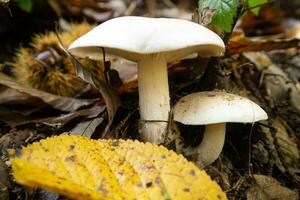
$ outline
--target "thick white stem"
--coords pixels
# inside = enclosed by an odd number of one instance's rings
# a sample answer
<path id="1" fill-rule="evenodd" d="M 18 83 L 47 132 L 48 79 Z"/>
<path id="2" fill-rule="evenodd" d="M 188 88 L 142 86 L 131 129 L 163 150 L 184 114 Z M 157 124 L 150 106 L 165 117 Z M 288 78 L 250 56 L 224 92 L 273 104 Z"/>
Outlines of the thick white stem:
<path id="1" fill-rule="evenodd" d="M 156 54 L 145 56 L 138 64 L 138 81 L 139 99 L 139 103 L 141 122 L 140 131 L 142 140 L 158 144 L 164 142 L 167 127 L 167 123 L 169 116 L 170 109 L 168 79 L 167 65 L 166 61 L 162 55 Z"/>
<path id="2" fill-rule="evenodd" d="M 222 150 L 224 144 L 225 138 L 226 127 L 226 123 L 219 123 L 217 124 L 205 125 L 205 130 L 202 141 L 196 149 L 198 156 L 198 160 L 201 167 L 204 167 L 214 162 L 219 156 Z"/>

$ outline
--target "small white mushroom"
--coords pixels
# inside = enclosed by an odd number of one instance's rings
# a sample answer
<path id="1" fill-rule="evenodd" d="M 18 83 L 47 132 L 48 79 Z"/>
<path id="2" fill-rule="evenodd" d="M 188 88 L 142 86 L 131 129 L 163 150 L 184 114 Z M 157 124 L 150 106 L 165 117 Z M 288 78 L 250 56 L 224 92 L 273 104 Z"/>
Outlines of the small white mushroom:
<path id="1" fill-rule="evenodd" d="M 174 120 L 186 125 L 205 125 L 205 130 L 202 141 L 195 150 L 198 156 L 198 160 L 201 166 L 206 166 L 214 162 L 219 156 L 222 150 L 224 144 L 226 127 L 226 122 L 231 122 L 252 123 L 260 120 L 264 120 L 268 118 L 266 112 L 259 106 L 255 103 L 243 97 L 225 92 L 215 91 L 208 92 L 198 92 L 185 96 L 178 101 L 174 107 Z"/>
<path id="2" fill-rule="evenodd" d="M 204 57 L 219 56 L 224 52 L 224 44 L 222 40 L 218 35 L 206 28 L 198 24 L 188 21 L 177 19 L 138 17 L 131 16 L 116 18 L 105 22 L 78 39 L 69 47 L 70 52 L 76 56 L 85 57 L 89 57 L 92 59 L 101 59 L 101 51 L 99 47 L 104 47 L 106 52 L 113 55 L 120 56 L 124 58 L 138 63 L 139 106 L 141 119 L 145 122 L 140 130 L 142 139 L 148 141 L 155 143 L 162 143 L 165 135 L 170 110 L 167 63 L 179 59 L 195 52 Z"/>

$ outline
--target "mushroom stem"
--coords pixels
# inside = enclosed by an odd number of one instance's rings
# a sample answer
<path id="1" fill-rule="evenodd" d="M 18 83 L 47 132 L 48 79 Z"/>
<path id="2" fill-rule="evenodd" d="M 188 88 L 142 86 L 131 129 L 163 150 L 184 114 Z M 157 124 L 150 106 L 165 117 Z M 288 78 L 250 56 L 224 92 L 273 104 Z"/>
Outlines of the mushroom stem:
<path id="1" fill-rule="evenodd" d="M 198 155 L 198 162 L 200 163 L 201 167 L 204 167 L 214 162 L 219 156 L 222 150 L 224 144 L 225 138 L 226 127 L 226 123 L 220 123 L 216 124 L 205 125 L 205 130 L 202 141 L 196 149 L 196 151 Z"/>
<path id="2" fill-rule="evenodd" d="M 158 144 L 163 143 L 164 141 L 170 109 L 168 80 L 167 63 L 163 55 L 157 54 L 151 54 L 143 57 L 138 63 L 139 66 L 138 71 L 138 78 L 139 100 L 139 105 L 141 121 L 140 133 L 143 140 Z"/>

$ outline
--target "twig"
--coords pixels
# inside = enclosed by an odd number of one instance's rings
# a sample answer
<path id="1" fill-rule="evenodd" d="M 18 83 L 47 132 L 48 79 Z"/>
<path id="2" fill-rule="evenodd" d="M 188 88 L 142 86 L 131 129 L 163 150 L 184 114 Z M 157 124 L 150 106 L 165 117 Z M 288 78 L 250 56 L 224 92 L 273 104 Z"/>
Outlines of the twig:
<path id="1" fill-rule="evenodd" d="M 129 5 L 127 9 L 124 13 L 125 16 L 127 16 L 131 15 L 136 8 L 138 4 L 138 0 L 133 0 Z"/>
<path id="2" fill-rule="evenodd" d="M 147 8 L 150 15 L 152 16 L 157 8 L 157 0 L 145 0 L 146 2 Z"/>
<path id="3" fill-rule="evenodd" d="M 171 8 L 176 6 L 176 4 L 175 4 L 170 0 L 162 0 L 162 4 L 163 2 L 167 7 Z"/>

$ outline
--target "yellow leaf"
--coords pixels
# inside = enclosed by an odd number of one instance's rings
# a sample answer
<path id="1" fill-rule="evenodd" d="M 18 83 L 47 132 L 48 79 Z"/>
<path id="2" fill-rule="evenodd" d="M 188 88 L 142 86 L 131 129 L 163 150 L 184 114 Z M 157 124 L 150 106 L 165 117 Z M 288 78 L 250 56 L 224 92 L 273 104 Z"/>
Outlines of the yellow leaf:
<path id="1" fill-rule="evenodd" d="M 129 140 L 91 140 L 86 138 L 75 136 L 63 135 L 46 139 L 32 144 L 22 149 L 20 156 L 11 158 L 14 177 L 18 183 L 32 187 L 37 187 L 47 189 L 64 195 L 74 199 L 136 199 L 138 200 L 149 199 L 157 200 L 162 199 L 182 200 L 197 199 L 217 200 L 226 199 L 226 195 L 216 183 L 210 179 L 208 175 L 183 157 L 161 146 Z"/>

